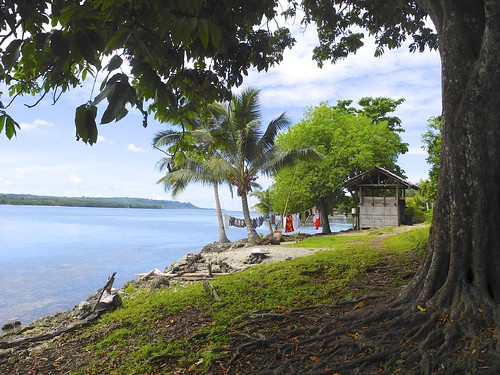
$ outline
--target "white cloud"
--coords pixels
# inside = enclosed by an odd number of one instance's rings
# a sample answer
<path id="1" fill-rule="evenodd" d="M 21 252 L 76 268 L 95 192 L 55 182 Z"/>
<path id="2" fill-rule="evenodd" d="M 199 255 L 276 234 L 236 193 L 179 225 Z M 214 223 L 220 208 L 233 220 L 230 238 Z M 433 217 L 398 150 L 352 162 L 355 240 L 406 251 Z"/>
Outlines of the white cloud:
<path id="1" fill-rule="evenodd" d="M 144 149 L 133 144 L 129 144 L 127 147 L 127 150 L 133 152 L 147 152 Z"/>
<path id="2" fill-rule="evenodd" d="M 12 183 L 13 182 L 0 176 L 0 185 L 11 185 Z"/>
<path id="3" fill-rule="evenodd" d="M 30 123 L 23 122 L 20 125 L 22 131 L 29 131 L 37 129 L 43 127 L 52 127 L 53 123 L 48 122 L 44 120 L 38 119 Z"/>
<path id="4" fill-rule="evenodd" d="M 72 174 L 68 176 L 68 179 L 73 183 L 78 184 L 82 182 L 82 178 L 79 177 L 73 174 Z"/>
<path id="5" fill-rule="evenodd" d="M 427 157 L 427 152 L 421 147 L 410 147 L 407 153 L 407 155 L 422 156 Z"/>

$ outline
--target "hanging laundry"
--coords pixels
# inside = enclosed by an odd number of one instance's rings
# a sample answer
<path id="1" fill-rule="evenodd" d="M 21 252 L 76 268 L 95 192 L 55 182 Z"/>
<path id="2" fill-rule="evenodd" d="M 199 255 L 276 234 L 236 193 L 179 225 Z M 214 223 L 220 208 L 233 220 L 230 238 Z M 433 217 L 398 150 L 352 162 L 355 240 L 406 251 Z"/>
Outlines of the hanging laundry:
<path id="1" fill-rule="evenodd" d="M 293 218 L 291 214 L 290 215 L 286 215 L 286 220 L 285 231 L 286 233 L 294 231 Z"/>
<path id="2" fill-rule="evenodd" d="M 301 227 L 301 218 L 300 214 L 296 213 L 298 214 L 295 214 L 295 228 L 300 229 Z"/>
<path id="3" fill-rule="evenodd" d="M 229 227 L 230 226 L 241 228 L 247 227 L 244 219 L 232 217 L 233 216 L 228 216 L 227 222 Z M 252 224 L 253 228 L 256 228 L 261 226 L 264 221 L 264 217 L 262 215 L 261 217 L 252 219 Z M 226 223 L 226 219 L 225 217 L 225 221 Z"/>
<path id="4" fill-rule="evenodd" d="M 320 216 L 319 211 L 317 211 L 314 217 L 313 221 L 315 229 L 316 230 L 318 230 L 321 225 L 321 220 Z"/>

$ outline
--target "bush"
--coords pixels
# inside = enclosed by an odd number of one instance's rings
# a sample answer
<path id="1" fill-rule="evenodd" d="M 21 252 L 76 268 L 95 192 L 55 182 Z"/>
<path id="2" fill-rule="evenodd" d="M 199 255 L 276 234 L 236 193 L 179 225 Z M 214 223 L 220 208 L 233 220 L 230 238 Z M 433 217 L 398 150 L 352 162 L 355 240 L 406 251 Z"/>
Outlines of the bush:
<path id="1" fill-rule="evenodd" d="M 425 221 L 425 217 L 423 209 L 417 204 L 413 198 L 407 198 L 406 201 L 405 214 L 405 218 L 408 223 L 409 224 L 418 223 L 422 223 Z"/>

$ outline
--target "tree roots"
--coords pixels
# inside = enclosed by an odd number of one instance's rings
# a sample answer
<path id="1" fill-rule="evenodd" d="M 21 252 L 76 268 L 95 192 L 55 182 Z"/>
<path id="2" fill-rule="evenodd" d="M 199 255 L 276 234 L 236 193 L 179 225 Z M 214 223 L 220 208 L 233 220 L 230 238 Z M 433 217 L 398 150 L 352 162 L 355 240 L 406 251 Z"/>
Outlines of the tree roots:
<path id="1" fill-rule="evenodd" d="M 399 303 L 395 300 L 390 304 L 386 295 L 373 300 L 363 299 L 347 303 L 290 310 L 258 311 L 248 315 L 235 324 L 231 331 L 232 341 L 228 346 L 235 349 L 226 351 L 224 357 L 211 367 L 210 373 L 237 374 L 288 374 L 292 373 L 309 374 L 454 374 L 475 373 L 494 374 L 500 372 L 500 356 L 496 350 L 493 338 L 495 327 L 489 318 L 479 319 L 477 315 L 462 314 L 456 319 L 451 319 L 449 310 L 436 311 L 420 306 Z"/>

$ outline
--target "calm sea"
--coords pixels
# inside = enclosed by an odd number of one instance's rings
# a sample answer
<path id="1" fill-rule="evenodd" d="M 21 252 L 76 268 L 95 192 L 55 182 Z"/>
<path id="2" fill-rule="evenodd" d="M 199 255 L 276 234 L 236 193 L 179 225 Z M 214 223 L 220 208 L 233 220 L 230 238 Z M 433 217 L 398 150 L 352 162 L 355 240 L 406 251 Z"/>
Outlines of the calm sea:
<path id="1" fill-rule="evenodd" d="M 102 287 L 113 272 L 117 272 L 114 286 L 118 287 L 128 280 L 135 278 L 135 274 L 149 271 L 154 268 L 162 269 L 189 252 L 198 252 L 204 245 L 218 240 L 218 228 L 215 210 L 189 209 L 163 209 L 76 208 L 70 207 L 15 206 L 0 206 L 0 325 L 9 320 L 17 320 L 27 323 L 37 318 L 72 308 Z M 231 227 L 227 229 L 227 237 L 233 241 L 246 237 L 246 230 Z M 347 219 L 336 219 L 331 223 L 333 232 L 350 228 L 351 224 Z M 225 212 L 231 216 L 242 217 L 239 212 Z M 314 233 L 314 228 L 308 227 L 301 232 Z M 259 232 L 268 233 L 264 225 Z"/>

